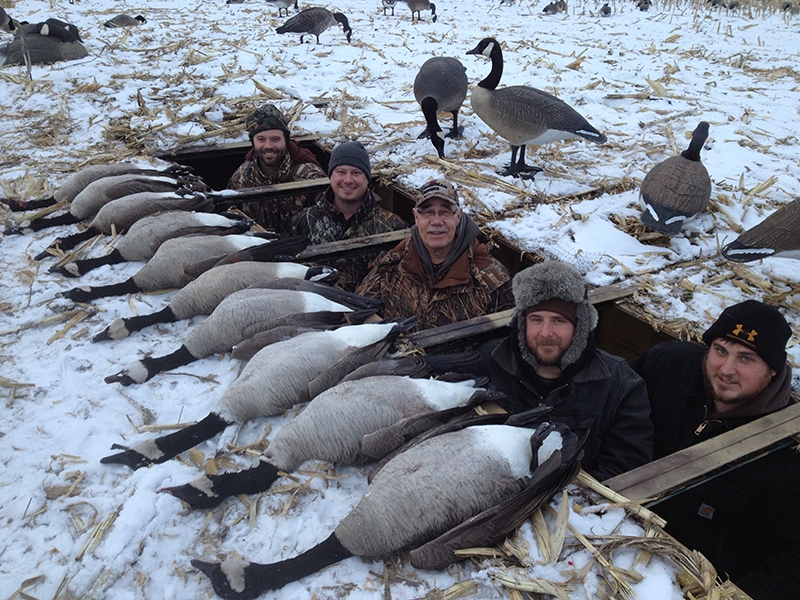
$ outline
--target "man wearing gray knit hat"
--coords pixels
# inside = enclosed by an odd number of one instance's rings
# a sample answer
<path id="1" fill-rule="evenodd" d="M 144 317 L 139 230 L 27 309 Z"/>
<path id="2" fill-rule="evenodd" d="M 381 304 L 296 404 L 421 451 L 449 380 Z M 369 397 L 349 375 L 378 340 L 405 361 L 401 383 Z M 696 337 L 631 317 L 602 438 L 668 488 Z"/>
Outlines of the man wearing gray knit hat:
<path id="1" fill-rule="evenodd" d="M 510 321 L 511 334 L 502 339 L 489 342 L 481 348 L 479 363 L 466 368 L 473 374 L 487 376 L 493 388 L 506 394 L 506 399 L 497 402 L 508 412 L 520 412 L 542 405 L 549 405 L 553 410 L 547 418 L 565 423 L 575 431 L 588 432 L 582 468 L 598 479 L 603 480 L 634 468 L 652 460 L 653 427 L 649 417 L 649 404 L 644 383 L 625 361 L 596 348 L 593 334 L 599 315 L 587 298 L 587 286 L 581 273 L 572 265 L 557 261 L 547 261 L 522 270 L 513 279 L 514 307 Z"/>

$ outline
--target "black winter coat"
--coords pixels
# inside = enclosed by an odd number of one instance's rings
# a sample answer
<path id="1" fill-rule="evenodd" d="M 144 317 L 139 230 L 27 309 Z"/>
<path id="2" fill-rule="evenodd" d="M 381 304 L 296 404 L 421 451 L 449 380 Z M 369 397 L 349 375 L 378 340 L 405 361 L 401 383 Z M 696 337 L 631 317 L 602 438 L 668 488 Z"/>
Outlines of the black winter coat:
<path id="1" fill-rule="evenodd" d="M 797 600 L 800 596 L 800 455 L 791 447 L 773 452 L 654 505 L 653 510 L 667 520 L 667 531 L 688 547 L 699 551 L 711 561 L 723 579 L 727 576 L 755 600 Z M 645 380 L 650 398 L 656 438 L 655 453 L 656 459 L 752 421 L 761 414 L 729 419 L 707 407 L 703 385 L 702 362 L 706 347 L 686 342 L 668 342 L 657 346 L 633 363 L 633 367 Z M 787 373 L 776 377 L 792 377 L 787 364 Z M 694 433 L 704 423 L 702 431 Z"/>
<path id="2" fill-rule="evenodd" d="M 516 335 L 512 333 L 510 337 L 483 345 L 480 363 L 470 370 L 475 374 L 488 376 L 491 387 L 506 394 L 507 400 L 497 402 L 507 411 L 517 413 L 546 403 L 554 409 L 548 419 L 564 423 L 577 433 L 589 432 L 581 465 L 590 474 L 601 481 L 646 463 L 652 460 L 653 431 L 649 415 L 649 405 L 643 381 L 624 360 L 599 350 L 594 350 L 583 367 L 563 384 L 542 397 L 520 366 L 520 358 L 513 350 Z"/>

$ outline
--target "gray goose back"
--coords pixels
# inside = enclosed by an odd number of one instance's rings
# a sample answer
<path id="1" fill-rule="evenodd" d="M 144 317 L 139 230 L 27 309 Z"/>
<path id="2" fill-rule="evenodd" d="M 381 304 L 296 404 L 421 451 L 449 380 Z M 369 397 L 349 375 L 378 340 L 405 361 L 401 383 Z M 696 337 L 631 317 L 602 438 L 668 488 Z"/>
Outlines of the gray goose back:
<path id="1" fill-rule="evenodd" d="M 344 32 L 348 42 L 350 41 L 351 31 L 347 18 L 342 13 L 338 12 L 334 13 L 322 7 L 313 7 L 303 10 L 289 19 L 281 26 L 276 29 L 277 34 L 290 33 L 297 33 L 301 34 L 300 40 L 302 44 L 304 34 L 311 34 L 315 36 L 317 43 L 319 43 L 319 35 L 328 29 L 338 23 L 342 23 Z"/>
<path id="2" fill-rule="evenodd" d="M 796 199 L 772 213 L 760 223 L 741 234 L 737 239 L 723 247 L 722 253 L 727 259 L 739 262 L 756 260 L 770 256 L 778 256 L 787 258 L 800 259 L 800 199 Z"/>

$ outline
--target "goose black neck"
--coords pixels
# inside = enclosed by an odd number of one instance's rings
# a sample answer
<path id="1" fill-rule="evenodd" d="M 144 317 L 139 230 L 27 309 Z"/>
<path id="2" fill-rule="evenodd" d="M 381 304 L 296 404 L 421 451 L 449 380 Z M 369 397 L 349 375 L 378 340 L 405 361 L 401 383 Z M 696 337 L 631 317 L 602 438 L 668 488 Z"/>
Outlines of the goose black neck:
<path id="1" fill-rule="evenodd" d="M 211 438 L 220 433 L 227 427 L 233 423 L 227 421 L 217 414 L 212 412 L 203 419 L 194 425 L 189 426 L 155 440 L 155 444 L 161 452 L 163 456 L 159 458 L 159 463 L 170 459 L 202 442 Z"/>
<path id="2" fill-rule="evenodd" d="M 428 132 L 432 137 L 437 131 L 441 131 L 437 118 L 438 104 L 434 98 L 429 96 L 424 98 L 423 99 L 420 105 L 428 127 Z"/>
<path id="3" fill-rule="evenodd" d="M 105 265 L 118 264 L 126 261 L 118 249 L 114 249 L 109 253 L 104 256 L 79 260 L 74 262 L 79 274 L 82 275 L 98 267 Z"/>
<path id="4" fill-rule="evenodd" d="M 699 162 L 701 160 L 700 155 L 702 149 L 709 135 L 709 124 L 706 122 L 701 122 L 694 131 L 688 148 L 680 154 L 681 156 L 686 159 Z"/>
<path id="5" fill-rule="evenodd" d="M 68 212 L 61 215 L 46 218 L 42 218 L 32 221 L 26 229 L 30 229 L 32 231 L 36 231 L 55 226 L 74 224 L 81 220 Z"/>
<path id="6" fill-rule="evenodd" d="M 252 495 L 268 490 L 278 478 L 279 469 L 275 465 L 261 460 L 258 466 L 240 471 L 215 475 L 209 475 L 208 478 L 211 482 L 214 493 L 223 498 L 241 494 Z"/>
<path id="7" fill-rule="evenodd" d="M 491 70 L 488 76 L 477 84 L 481 87 L 490 90 L 496 89 L 501 79 L 503 71 L 503 58 L 502 51 L 499 42 L 494 41 L 490 55 L 492 66 Z"/>
<path id="8" fill-rule="evenodd" d="M 166 371 L 191 363 L 197 359 L 188 349 L 184 344 L 179 349 L 170 354 L 158 357 L 146 357 L 141 360 L 142 365 L 146 368 L 148 375 L 148 379 L 152 378 L 155 374 Z"/>
<path id="9" fill-rule="evenodd" d="M 56 239 L 49 247 L 57 247 L 64 251 L 71 249 L 78 245 L 80 243 L 88 240 L 102 232 L 93 227 L 89 227 L 83 231 Z"/>
<path id="10" fill-rule="evenodd" d="M 124 318 L 122 320 L 128 333 L 131 333 L 159 323 L 169 323 L 176 322 L 178 319 L 169 305 L 161 310 L 153 313 Z"/>
<path id="11" fill-rule="evenodd" d="M 334 532 L 326 540 L 298 556 L 276 563 L 266 565 L 252 564 L 246 568 L 246 584 L 247 589 L 259 590 L 259 595 L 265 591 L 279 589 L 292 582 L 317 572 L 326 567 L 354 555 L 342 545 Z"/>
<path id="12" fill-rule="evenodd" d="M 84 293 L 81 298 L 77 298 L 75 293 L 69 295 L 71 299 L 79 301 L 86 301 L 104 297 L 115 296 L 138 292 L 140 289 L 132 277 L 122 282 L 103 286 L 90 287 L 89 291 Z M 83 291 L 79 288 L 76 288 L 77 291 Z"/>

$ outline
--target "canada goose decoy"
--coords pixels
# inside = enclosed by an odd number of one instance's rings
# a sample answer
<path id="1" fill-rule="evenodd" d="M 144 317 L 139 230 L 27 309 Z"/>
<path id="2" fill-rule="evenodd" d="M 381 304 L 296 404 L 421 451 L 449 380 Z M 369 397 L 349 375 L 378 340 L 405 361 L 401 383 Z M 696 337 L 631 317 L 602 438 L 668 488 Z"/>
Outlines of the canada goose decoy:
<path id="1" fill-rule="evenodd" d="M 275 5 L 278 9 L 278 16 L 281 17 L 281 10 L 285 11 L 287 18 L 288 16 L 289 8 L 292 7 L 296 10 L 299 10 L 298 0 L 265 0 L 270 4 Z"/>
<path id="2" fill-rule="evenodd" d="M 549 15 L 556 14 L 563 12 L 566 12 L 567 6 L 565 0 L 558 0 L 555 2 L 551 2 L 544 8 L 542 12 Z"/>
<path id="3" fill-rule="evenodd" d="M 529 144 L 538 145 L 566 139 L 581 137 L 601 145 L 607 138 L 588 123 L 586 119 L 565 102 L 548 93 L 529 86 L 513 86 L 497 89 L 503 70 L 503 57 L 500 44 L 494 38 L 485 38 L 474 48 L 466 53 L 490 57 L 492 62 L 491 73 L 472 90 L 471 103 L 474 111 L 491 129 L 511 143 L 511 163 L 499 174 L 530 178 L 543 169 L 525 164 L 525 146 Z"/>
<path id="4" fill-rule="evenodd" d="M 16 21 L 9 16 L 2 6 L 0 9 L 0 31 L 4 31 L 8 33 L 12 33 L 18 25 Z"/>
<path id="5" fill-rule="evenodd" d="M 168 239 L 161 244 L 151 259 L 135 274 L 123 282 L 100 286 L 81 286 L 62 292 L 61 296 L 77 302 L 87 302 L 99 298 L 143 291 L 146 292 L 183 287 L 192 280 L 185 272 L 185 267 L 196 263 L 205 258 L 213 257 L 220 258 L 247 246 L 271 244 L 276 254 L 282 255 L 287 252 L 299 252 L 307 246 L 307 238 L 293 237 L 273 242 L 255 236 L 245 235 L 199 235 Z"/>
<path id="6" fill-rule="evenodd" d="M 40 35 L 54 37 L 63 43 L 82 42 L 80 35 L 76 26 L 66 22 L 53 18 L 48 18 L 45 22 L 40 23 L 36 26 L 38 29 L 34 31 Z"/>
<path id="7" fill-rule="evenodd" d="M 134 223 L 112 251 L 102 256 L 78 260 L 61 265 L 54 265 L 48 271 L 60 273 L 67 277 L 79 277 L 98 267 L 126 262 L 145 262 L 151 259 L 162 243 L 169 239 L 191 235 L 225 235 L 245 233 L 255 223 L 243 215 L 234 213 L 217 214 L 182 211 L 169 211 L 148 216 Z"/>
<path id="8" fill-rule="evenodd" d="M 641 219 L 644 224 L 668 235 L 677 234 L 685 223 L 706 208 L 711 192 L 711 182 L 708 172 L 701 161 L 700 152 L 709 135 L 709 123 L 702 121 L 694 130 L 689 147 L 679 155 L 671 157 L 654 166 L 647 174 L 642 182 L 640 190 L 640 200 L 643 206 Z"/>
<path id="9" fill-rule="evenodd" d="M 451 129 L 444 137 L 456 138 L 461 137 L 463 129 L 458 127 L 458 113 L 466 97 L 468 82 L 465 66 L 457 59 L 450 57 L 434 57 L 427 60 L 421 67 L 414 80 L 413 90 L 415 98 L 421 107 L 427 124 L 425 131 L 417 138 L 429 137 L 440 158 L 444 158 L 444 141 L 442 135 L 442 131 L 437 119 L 437 112 L 451 112 L 453 116 L 453 125 Z"/>
<path id="10" fill-rule="evenodd" d="M 63 61 L 77 60 L 88 56 L 88 52 L 81 42 L 76 28 L 70 24 L 68 29 L 55 23 L 48 23 L 56 19 L 48 19 L 48 22 L 33 24 L 12 22 L 17 24 L 14 29 L 15 37 L 11 43 L 0 48 L 0 65 L 20 65 L 29 66 L 35 64 L 50 64 Z"/>
<path id="11" fill-rule="evenodd" d="M 389 9 L 391 10 L 391 15 L 394 16 L 394 10 L 398 0 L 381 0 L 382 2 L 383 13 L 386 17 L 386 10 Z"/>
<path id="12" fill-rule="evenodd" d="M 236 292 L 266 281 L 282 281 L 280 288 L 314 292 L 324 296 L 325 286 L 321 283 L 330 281 L 337 276 L 337 270 L 326 266 L 308 266 L 287 262 L 242 262 L 211 268 L 179 290 L 166 307 L 153 313 L 118 319 L 113 322 L 102 332 L 93 337 L 91 341 L 115 340 L 127 337 L 133 332 L 158 323 L 168 323 L 186 319 L 200 315 L 210 315 L 224 299 Z M 305 288 L 295 282 L 309 280 L 319 286 Z"/>
<path id="13" fill-rule="evenodd" d="M 437 21 L 436 8 L 435 4 L 427 0 L 405 0 L 412 13 L 412 24 L 414 20 L 414 14 L 416 13 L 417 20 L 421 20 L 420 10 L 431 10 L 431 21 L 435 23 Z"/>
<path id="14" fill-rule="evenodd" d="M 337 384 L 343 377 L 363 364 L 377 360 L 386 352 L 401 332 L 413 327 L 415 319 L 394 323 L 373 323 L 358 325 L 348 325 L 329 331 L 310 332 L 267 346 L 259 351 L 246 365 L 236 380 L 221 397 L 214 411 L 196 424 L 154 440 L 147 440 L 129 448 L 114 445 L 114 449 L 122 449 L 122 452 L 100 459 L 104 464 L 123 464 L 135 469 L 152 464 L 165 462 L 178 454 L 219 433 L 232 424 L 246 422 L 256 417 L 279 414 L 297 404 L 311 400 L 310 385 L 317 380 L 318 393 Z"/>
<path id="15" fill-rule="evenodd" d="M 737 239 L 723 247 L 722 253 L 727 259 L 738 262 L 744 262 L 756 260 L 772 256 L 796 259 L 800 259 L 800 199 L 795 199 L 790 203 L 779 208 L 760 223 L 741 234 Z"/>
<path id="16" fill-rule="evenodd" d="M 534 429 L 504 425 L 472 426 L 428 439 L 394 457 L 371 482 L 364 496 L 323 542 L 295 557 L 273 564 L 256 564 L 240 559 L 229 559 L 222 563 L 191 560 L 192 564 L 208 576 L 216 594 L 225 599 L 255 598 L 268 590 L 277 590 L 289 583 L 351 556 L 385 556 L 411 547 L 411 563 L 417 569 L 442 569 L 460 559 L 454 552 L 462 548 L 492 545 L 507 537 L 538 508 L 547 502 L 573 479 L 579 468 L 580 441 L 566 427 L 544 424 Z"/>
<path id="17" fill-rule="evenodd" d="M 607 17 L 611 15 L 611 9 L 607 2 L 601 7 L 601 8 L 599 12 L 602 17 Z"/>
<path id="18" fill-rule="evenodd" d="M 290 18 L 281 26 L 276 29 L 277 34 L 290 33 L 300 33 L 300 42 L 303 43 L 303 37 L 308 34 L 312 34 L 316 37 L 316 42 L 319 43 L 319 35 L 337 23 L 341 24 L 347 40 L 350 43 L 352 31 L 346 16 L 340 12 L 332 12 L 322 7 L 312 7 L 301 11 L 297 14 Z"/>
<path id="19" fill-rule="evenodd" d="M 142 15 L 138 15 L 135 17 L 125 14 L 119 14 L 104 23 L 104 26 L 108 28 L 124 28 L 137 26 L 146 23 L 146 19 Z"/>
<path id="20" fill-rule="evenodd" d="M 644 12 L 649 10 L 649 9 L 652 5 L 652 1 L 650 0 L 637 0 L 636 5 L 639 10 Z"/>
<path id="21" fill-rule="evenodd" d="M 251 494 L 268 490 L 281 472 L 293 472 L 306 460 L 315 459 L 350 465 L 356 465 L 373 461 L 374 457 L 366 455 L 360 450 L 364 436 L 379 433 L 381 429 L 412 418 L 424 418 L 433 421 L 463 414 L 484 399 L 491 398 L 492 394 L 474 386 L 475 380 L 451 382 L 405 376 L 387 375 L 370 377 L 340 383 L 313 398 L 306 408 L 288 423 L 273 437 L 258 466 L 236 472 L 203 477 L 184 485 L 162 489 L 187 503 L 192 508 L 212 508 L 228 497 L 245 493 Z"/>

